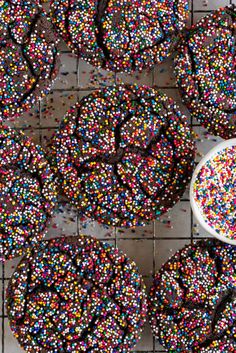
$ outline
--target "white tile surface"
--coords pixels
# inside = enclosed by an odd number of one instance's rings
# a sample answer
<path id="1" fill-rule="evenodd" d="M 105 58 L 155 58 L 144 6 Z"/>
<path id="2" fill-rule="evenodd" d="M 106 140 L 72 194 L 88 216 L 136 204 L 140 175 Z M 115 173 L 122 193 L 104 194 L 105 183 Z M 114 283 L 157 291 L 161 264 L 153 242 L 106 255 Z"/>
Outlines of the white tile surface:
<path id="1" fill-rule="evenodd" d="M 12 260 L 6 261 L 4 267 L 4 275 L 6 278 L 10 278 L 14 271 L 14 270 L 20 261 L 21 259 L 21 257 L 18 257 Z"/>
<path id="2" fill-rule="evenodd" d="M 172 55 L 172 56 L 168 58 L 162 63 L 158 65 L 155 65 L 154 72 L 154 85 L 158 87 L 164 87 L 162 88 L 169 87 L 174 87 L 176 86 L 176 82 L 173 69 L 174 67 L 173 63 L 174 55 Z"/>
<path id="3" fill-rule="evenodd" d="M 72 89 L 76 87 L 77 85 L 77 71 L 78 61 L 77 57 L 73 54 L 69 52 L 70 53 L 62 53 L 60 57 L 61 61 L 61 64 L 59 73 L 57 77 L 53 86 L 53 89 L 65 89 L 65 90 L 69 88 Z"/>
<path id="4" fill-rule="evenodd" d="M 134 83 L 142 85 L 153 85 L 154 75 L 154 69 L 150 70 L 144 70 L 141 74 L 140 72 L 136 72 L 131 74 L 119 73 L 116 76 L 116 83 L 119 84 L 125 83 L 126 84 L 134 84 Z"/>
<path id="5" fill-rule="evenodd" d="M 80 59 L 79 61 L 78 74 L 78 87 L 81 89 L 92 88 L 92 89 L 106 86 L 110 86 L 115 84 L 115 74 L 111 72 L 109 72 L 105 70 L 101 70 L 86 63 L 84 60 Z"/>
<path id="6" fill-rule="evenodd" d="M 204 128 L 200 126 L 197 126 L 193 128 L 196 135 L 197 155 L 196 161 L 197 160 L 198 161 L 218 143 L 222 142 L 223 140 L 222 138 L 215 136 L 209 134 Z"/>
<path id="7" fill-rule="evenodd" d="M 158 271 L 165 262 L 171 257 L 175 254 L 175 252 L 187 245 L 191 243 L 191 239 L 189 235 L 189 239 L 179 240 L 181 239 L 175 240 L 171 239 L 171 241 L 167 239 L 165 240 L 157 240 L 155 243 L 155 270 Z"/>
<path id="8" fill-rule="evenodd" d="M 96 236 L 98 238 L 103 239 L 107 239 L 107 240 L 116 238 L 115 237 L 115 229 L 116 228 L 101 224 L 100 224 L 85 217 L 83 217 L 79 222 L 79 234 L 86 235 Z"/>
<path id="9" fill-rule="evenodd" d="M 151 328 L 148 322 L 145 325 L 142 335 L 142 336 L 139 342 L 133 350 L 134 351 L 142 351 L 140 352 L 152 351 L 153 349 L 153 337 L 152 333 Z"/>
<path id="10" fill-rule="evenodd" d="M 55 237 L 65 236 L 69 235 L 74 236 L 78 234 L 78 223 L 77 210 L 72 206 L 66 203 L 60 203 L 56 210 L 52 219 L 49 225 L 47 234 L 45 238 L 48 239 Z"/>
<path id="11" fill-rule="evenodd" d="M 23 115 L 19 117 L 16 119 L 13 118 L 12 121 L 8 122 L 8 125 L 12 127 L 23 128 L 36 128 L 40 126 L 40 105 L 38 102 L 35 106 Z"/>
<path id="12" fill-rule="evenodd" d="M 154 233 L 154 223 L 152 222 L 148 223 L 144 226 L 142 227 L 138 227 L 131 229 L 119 228 L 118 227 L 116 231 L 117 237 L 118 238 L 116 239 L 127 238 L 127 236 L 132 239 L 132 238 L 137 239 L 141 239 L 152 238 Z"/>
<path id="13" fill-rule="evenodd" d="M 193 0 L 193 7 L 194 11 L 197 11 L 202 10 L 200 11 L 213 10 L 220 8 L 218 7 L 223 7 L 229 5 L 230 1 L 228 0 L 222 0 L 218 1 L 210 0 Z"/>
<path id="14" fill-rule="evenodd" d="M 24 351 L 19 345 L 16 339 L 13 335 L 9 326 L 8 320 L 6 319 L 4 319 L 4 330 L 5 340 L 4 351 L 8 353 L 23 353 Z"/>
<path id="15" fill-rule="evenodd" d="M 155 221 L 155 233 L 157 238 L 188 238 L 191 227 L 191 217 L 190 202 L 178 202 L 170 211 L 161 217 L 160 221 Z"/>
<path id="16" fill-rule="evenodd" d="M 117 241 L 117 245 L 119 249 L 120 249 L 137 264 L 139 269 L 142 274 L 148 276 L 152 275 L 153 271 L 153 242 L 152 240 L 144 239 L 135 240 L 129 239 L 127 236 L 127 239 L 118 239 Z"/>
<path id="17" fill-rule="evenodd" d="M 41 104 L 41 127 L 53 126 L 58 127 L 62 119 L 66 113 L 78 100 L 78 91 L 66 91 L 66 90 L 62 92 L 58 91 L 53 91 L 48 95 L 44 98 Z"/>

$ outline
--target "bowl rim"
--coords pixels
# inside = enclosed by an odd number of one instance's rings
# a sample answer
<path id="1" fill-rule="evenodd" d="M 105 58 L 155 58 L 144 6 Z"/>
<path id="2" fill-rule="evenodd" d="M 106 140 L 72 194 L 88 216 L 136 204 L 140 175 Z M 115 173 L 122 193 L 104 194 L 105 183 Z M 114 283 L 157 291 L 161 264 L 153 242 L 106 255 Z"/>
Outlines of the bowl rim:
<path id="1" fill-rule="evenodd" d="M 194 196 L 194 192 L 193 190 L 195 181 L 200 170 L 204 164 L 211 159 L 214 155 L 228 147 L 236 146 L 236 138 L 231 138 L 233 139 L 226 140 L 218 144 L 207 153 L 200 161 L 194 171 L 192 177 L 190 185 L 190 203 L 193 213 L 196 218 L 196 219 L 205 230 L 210 234 L 220 240 L 227 243 L 232 245 L 236 245 L 236 241 L 216 232 L 204 219 L 202 214 L 200 211 L 200 209 L 195 201 Z"/>

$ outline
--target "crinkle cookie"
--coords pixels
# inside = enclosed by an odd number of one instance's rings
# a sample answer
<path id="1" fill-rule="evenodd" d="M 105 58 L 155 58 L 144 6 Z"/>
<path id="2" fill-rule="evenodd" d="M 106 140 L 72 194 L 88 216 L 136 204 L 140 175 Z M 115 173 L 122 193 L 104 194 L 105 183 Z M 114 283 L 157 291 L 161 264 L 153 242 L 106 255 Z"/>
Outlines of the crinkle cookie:
<path id="1" fill-rule="evenodd" d="M 78 0 L 51 0 L 51 17 L 54 24 L 59 33 L 71 49 L 82 58 L 95 66 L 119 72 L 129 72 L 151 67 L 156 63 L 163 61 L 166 57 L 170 55 L 179 40 L 179 33 L 185 26 L 188 13 L 188 0 L 161 0 L 163 1 L 152 0 L 148 1 L 144 0 L 100 0 L 96 1 Z"/>
<path id="2" fill-rule="evenodd" d="M 49 164 L 45 157 L 44 151 L 21 132 L 17 132 L 7 127 L 1 127 L 0 132 L 0 259 L 9 259 L 22 255 L 24 251 L 30 247 L 35 246 L 45 233 L 47 224 L 51 217 L 57 200 L 57 195 L 54 176 Z"/>
<path id="3" fill-rule="evenodd" d="M 54 353 L 58 352 L 89 352 L 120 353 L 129 352 L 139 338 L 145 320 L 147 307 L 145 289 L 142 280 L 135 263 L 129 260 L 122 252 L 106 243 L 87 237 L 64 237 L 42 242 L 37 250 L 21 261 L 11 279 L 7 291 L 7 309 L 11 328 L 18 341 L 26 352 Z"/>
<path id="4" fill-rule="evenodd" d="M 150 292 L 149 307 L 149 316 L 154 335 L 158 338 L 160 342 L 170 353 L 186 352 L 199 353 L 235 353 L 236 349 L 236 333 L 235 329 L 236 315 L 236 248 L 214 240 L 204 240 L 188 246 L 178 252 L 164 265 L 156 276 Z"/>
<path id="5" fill-rule="evenodd" d="M 18 116 L 21 112 L 29 110 L 37 101 L 48 92 L 53 80 L 56 76 L 58 69 L 59 62 L 57 52 L 57 40 L 53 32 L 53 28 L 46 15 L 37 1 L 17 0 L 0 1 L 0 119 L 12 118 Z"/>
<path id="6" fill-rule="evenodd" d="M 202 19 L 188 31 L 185 40 L 179 48 L 175 63 L 175 69 L 178 85 L 182 94 L 183 100 L 194 117 L 211 133 L 226 139 L 236 137 L 236 31 L 236 5 L 217 10 Z"/>
<path id="7" fill-rule="evenodd" d="M 186 119 L 179 110 L 174 101 L 155 89 L 144 86 L 118 86 L 109 87 L 91 94 L 75 105 L 66 115 L 60 128 L 50 142 L 49 151 L 52 166 L 58 176 L 63 192 L 71 202 L 79 208 L 82 213 L 100 222 L 116 226 L 129 226 L 142 225 L 147 221 L 156 219 L 176 203 L 185 190 L 193 170 L 195 150 L 191 132 Z"/>

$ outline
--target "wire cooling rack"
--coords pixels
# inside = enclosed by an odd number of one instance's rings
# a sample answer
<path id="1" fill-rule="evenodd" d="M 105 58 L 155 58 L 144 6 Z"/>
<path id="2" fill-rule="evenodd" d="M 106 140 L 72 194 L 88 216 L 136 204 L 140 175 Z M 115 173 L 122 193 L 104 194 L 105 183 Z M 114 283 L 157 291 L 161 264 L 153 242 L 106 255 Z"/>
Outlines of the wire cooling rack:
<path id="1" fill-rule="evenodd" d="M 56 129 L 65 112 L 79 99 L 100 87 L 117 84 L 122 82 L 129 83 L 136 83 L 159 87 L 165 93 L 176 100 L 182 110 L 189 117 L 189 121 L 195 132 L 198 151 L 197 156 L 197 161 L 221 139 L 208 135 L 200 125 L 190 118 L 186 108 L 182 105 L 173 74 L 173 58 L 168 59 L 165 63 L 157 66 L 151 71 L 131 75 L 123 74 L 115 74 L 94 68 L 70 53 L 65 45 L 61 43 L 61 60 L 62 64 L 59 75 L 54 84 L 50 94 L 32 110 L 17 120 L 8 123 L 18 129 L 23 129 L 27 135 L 31 136 L 35 142 L 45 146 L 48 140 Z M 65 202 L 61 201 L 49 229 L 47 237 L 82 234 L 93 235 L 118 247 L 136 262 L 143 276 L 148 290 L 151 284 L 154 273 L 159 269 L 163 262 L 167 260 L 175 251 L 197 239 L 208 237 L 206 233 L 197 223 L 190 208 L 188 189 L 179 203 L 167 214 L 162 217 L 161 221 L 152 222 L 144 227 L 139 227 L 134 230 L 129 230 L 102 226 L 87 219 L 81 219 L 75 209 Z M 20 258 L 7 262 L 0 267 L 0 291 L 2 295 L 0 299 L 0 353 L 24 353 L 18 345 L 9 328 L 5 306 L 5 291 L 10 277 Z M 189 5 L 190 9 L 189 24 L 194 23 L 213 9 L 231 4 L 236 4 L 236 0 L 190 0 Z M 135 352 L 160 353 L 165 351 L 153 337 L 148 323 L 147 323 L 140 341 L 134 350 Z"/>

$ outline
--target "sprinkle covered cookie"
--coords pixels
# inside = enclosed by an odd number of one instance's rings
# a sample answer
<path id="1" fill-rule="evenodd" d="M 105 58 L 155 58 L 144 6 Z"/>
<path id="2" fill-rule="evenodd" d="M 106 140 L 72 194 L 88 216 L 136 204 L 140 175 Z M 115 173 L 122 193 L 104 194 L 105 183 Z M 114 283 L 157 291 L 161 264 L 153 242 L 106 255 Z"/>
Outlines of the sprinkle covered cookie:
<path id="1" fill-rule="evenodd" d="M 26 352 L 45 352 L 49 353 L 62 352 L 91 352 L 118 353 L 129 352 L 139 338 L 144 323 L 147 310 L 145 288 L 134 262 L 130 261 L 122 252 L 106 243 L 87 237 L 65 237 L 42 242 L 37 250 L 21 261 L 12 277 L 7 290 L 7 309 L 12 331 Z"/>
<path id="2" fill-rule="evenodd" d="M 236 349 L 235 322 L 236 318 L 236 248 L 214 240 L 206 240 L 190 245 L 179 251 L 164 265 L 156 276 L 150 292 L 149 309 L 150 322 L 155 336 L 159 339 L 160 343 L 171 353 L 185 352 L 200 353 L 234 353 Z"/>
<path id="3" fill-rule="evenodd" d="M 175 68 L 178 84 L 182 94 L 185 103 L 189 109 L 193 117 L 196 117 L 201 124 L 211 133 L 226 138 L 236 137 L 236 56 L 235 52 L 236 44 L 236 6 L 232 6 L 220 9 L 203 18 L 189 30 L 183 43 L 180 47 L 175 62 Z"/>
<path id="4" fill-rule="evenodd" d="M 66 115 L 59 130 L 52 139 L 49 147 L 52 165 L 58 176 L 63 191 L 70 201 L 78 207 L 82 213 L 98 221 L 111 225 L 129 226 L 142 225 L 147 221 L 156 219 L 174 205 L 184 192 L 192 173 L 194 162 L 194 145 L 191 132 L 186 119 L 181 113 L 173 100 L 156 90 L 147 86 L 125 86 L 109 87 L 91 94 L 75 105 Z"/>
<path id="5" fill-rule="evenodd" d="M 118 72 L 129 72 L 151 67 L 156 63 L 163 61 L 166 57 L 170 55 L 175 46 L 178 41 L 180 31 L 184 28 L 188 13 L 188 0 L 165 0 L 161 1 L 153 0 L 111 0 L 107 1 L 103 0 L 96 1 L 74 0 L 51 0 L 51 14 L 52 20 L 60 34 L 72 50 L 82 58 L 95 66 Z"/>
<path id="6" fill-rule="evenodd" d="M 33 144 L 33 142 L 22 133 L 18 133 L 7 127 L 1 127 L 0 132 L 0 259 L 10 259 L 14 257 L 19 256 L 28 248 L 34 246 L 43 237 L 48 221 L 52 214 L 57 199 L 54 176 L 46 159 L 43 150 L 38 146 Z"/>
<path id="7" fill-rule="evenodd" d="M 29 110 L 35 102 L 47 93 L 48 89 L 56 75 L 58 66 L 58 60 L 56 42 L 52 27 L 41 7 L 36 1 L 16 0 L 10 1 L 0 1 L 0 94 L 0 119 L 5 119 L 14 117 L 18 115 L 23 111 Z"/>

